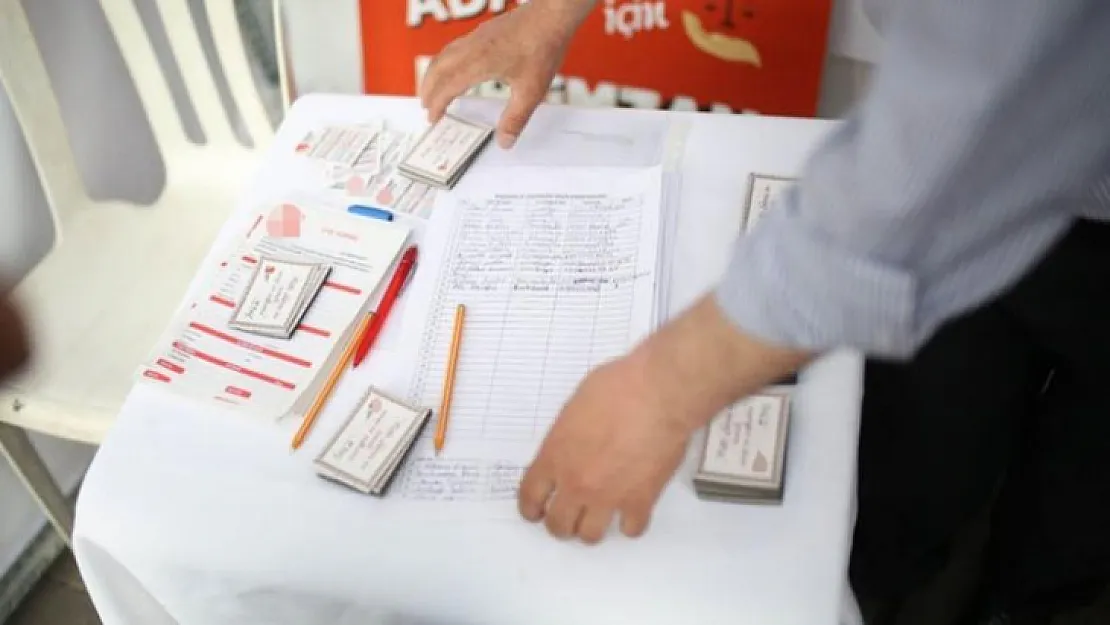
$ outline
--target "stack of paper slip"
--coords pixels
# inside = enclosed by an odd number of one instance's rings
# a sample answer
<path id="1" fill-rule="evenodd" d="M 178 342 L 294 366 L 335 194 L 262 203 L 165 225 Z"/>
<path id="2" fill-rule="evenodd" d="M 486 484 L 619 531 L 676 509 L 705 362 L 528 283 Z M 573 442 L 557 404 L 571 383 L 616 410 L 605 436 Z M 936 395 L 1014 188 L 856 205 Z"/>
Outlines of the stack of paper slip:
<path id="1" fill-rule="evenodd" d="M 322 287 L 331 269 L 327 264 L 298 262 L 275 258 L 261 257 L 255 265 L 254 271 L 229 324 L 234 329 L 263 336 L 286 339 L 290 338 Z"/>
<path id="2" fill-rule="evenodd" d="M 325 126 L 308 134 L 297 146 L 296 153 L 301 157 L 319 165 L 324 187 L 330 192 L 338 192 L 347 197 L 370 203 L 377 207 L 425 218 L 430 216 L 434 207 L 437 193 L 431 185 L 415 181 L 401 173 L 398 168 L 402 158 L 409 153 L 419 135 L 395 127 L 385 120 L 375 119 L 358 124 Z M 323 149 L 329 145 L 345 145 L 348 149 Z M 350 137 L 345 141 L 335 139 L 336 135 Z"/>
<path id="3" fill-rule="evenodd" d="M 141 378 L 190 397 L 211 402 L 248 414 L 274 419 L 306 411 L 365 316 L 409 237 L 409 228 L 399 223 L 367 219 L 304 203 L 286 203 L 259 209 L 251 225 L 224 253 L 218 266 L 202 267 L 201 292 L 175 319 L 147 364 L 140 371 Z M 263 257 L 332 267 L 319 293 L 288 339 L 261 336 L 232 327 L 232 320 Z"/>
<path id="4" fill-rule="evenodd" d="M 782 502 L 790 415 L 790 402 L 787 393 L 769 392 L 752 396 L 734 405 L 714 419 L 708 426 L 701 461 L 694 479 L 695 492 L 702 498 L 735 502 L 776 503 Z"/>
<path id="5" fill-rule="evenodd" d="M 313 462 L 319 475 L 364 493 L 379 496 L 384 494 L 432 414 L 431 409 L 408 405 L 375 389 L 371 388 L 343 425 Z"/>
<path id="6" fill-rule="evenodd" d="M 415 144 L 399 165 L 400 172 L 416 181 L 446 189 L 452 188 L 477 156 L 493 135 L 493 128 L 472 122 L 447 114 L 425 132 Z"/>

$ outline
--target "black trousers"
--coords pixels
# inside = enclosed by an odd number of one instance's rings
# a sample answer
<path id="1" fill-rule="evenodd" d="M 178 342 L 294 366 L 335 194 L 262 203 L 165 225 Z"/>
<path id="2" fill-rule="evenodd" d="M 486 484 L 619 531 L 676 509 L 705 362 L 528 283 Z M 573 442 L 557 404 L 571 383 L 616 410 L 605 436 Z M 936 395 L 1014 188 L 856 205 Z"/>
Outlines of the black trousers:
<path id="1" fill-rule="evenodd" d="M 986 574 L 1000 600 L 1014 607 L 1041 605 L 1106 580 L 1110 571 L 1110 225 L 1080 220 L 1038 265 L 1001 297 L 945 325 L 910 363 L 867 363 L 859 456 L 858 514 L 850 571 L 853 587 L 861 597 L 886 599 L 904 595 L 931 578 L 945 564 L 952 538 L 995 497 Z"/>

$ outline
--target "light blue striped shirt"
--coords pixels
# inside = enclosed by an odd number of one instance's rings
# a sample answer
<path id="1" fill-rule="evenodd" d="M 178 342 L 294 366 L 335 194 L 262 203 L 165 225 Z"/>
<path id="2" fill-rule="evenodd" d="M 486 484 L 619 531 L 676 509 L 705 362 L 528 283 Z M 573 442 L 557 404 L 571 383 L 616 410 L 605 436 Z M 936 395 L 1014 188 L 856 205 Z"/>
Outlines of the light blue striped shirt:
<path id="1" fill-rule="evenodd" d="M 885 49 L 866 98 L 809 159 L 797 185 L 781 195 L 752 233 L 737 241 L 726 277 L 715 292 L 725 312 L 740 328 L 774 343 L 818 351 L 847 346 L 881 357 L 909 358 L 943 322 L 999 294 L 1029 270 L 1078 217 L 1110 220 L 1110 0 L 893 0 L 869 13 L 884 31 Z"/>

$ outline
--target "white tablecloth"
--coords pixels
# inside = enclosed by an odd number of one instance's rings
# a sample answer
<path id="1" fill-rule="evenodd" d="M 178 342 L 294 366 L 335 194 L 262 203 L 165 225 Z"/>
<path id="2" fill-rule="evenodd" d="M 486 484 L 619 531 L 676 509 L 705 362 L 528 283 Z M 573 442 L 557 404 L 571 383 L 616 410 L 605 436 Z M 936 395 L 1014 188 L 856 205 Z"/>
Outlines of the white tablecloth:
<path id="1" fill-rule="evenodd" d="M 375 518 L 375 500 L 325 483 L 311 472 L 311 457 L 359 393 L 387 366 L 388 353 L 344 382 L 305 449 L 293 455 L 287 449 L 294 424 L 260 423 L 183 401 L 155 387 L 136 386 L 89 471 L 78 504 L 75 551 L 86 584 L 105 625 L 367 624 L 679 624 L 828 625 L 844 621 L 853 607 L 845 578 L 852 526 L 855 457 L 861 390 L 861 361 L 857 354 L 835 353 L 812 365 L 797 390 L 785 503 L 780 507 L 709 504 L 694 498 L 687 465 L 666 493 L 649 533 L 638 541 L 616 537 L 597 547 L 553 540 L 540 527 L 520 521 L 440 520 L 399 523 Z M 830 127 L 824 122 L 753 117 L 548 108 L 541 111 L 527 138 L 534 149 L 566 119 L 623 129 L 667 119 L 687 128 L 681 165 L 682 188 L 671 299 L 672 310 L 681 309 L 712 284 L 726 263 L 728 242 L 736 231 L 748 172 L 794 174 L 817 139 Z M 231 221 L 235 225 L 258 202 L 313 185 L 288 167 L 290 149 L 306 130 L 325 123 L 383 117 L 414 125 L 422 118 L 415 102 L 405 99 L 310 95 L 295 105 Z"/>

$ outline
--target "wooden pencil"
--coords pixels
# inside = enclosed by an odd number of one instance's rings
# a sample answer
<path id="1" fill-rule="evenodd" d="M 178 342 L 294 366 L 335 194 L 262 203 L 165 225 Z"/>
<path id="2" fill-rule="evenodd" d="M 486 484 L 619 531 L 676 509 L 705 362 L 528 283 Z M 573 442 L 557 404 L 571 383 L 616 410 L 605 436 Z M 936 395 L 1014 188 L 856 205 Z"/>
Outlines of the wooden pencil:
<path id="1" fill-rule="evenodd" d="M 296 450 L 301 446 L 322 410 L 342 374 L 348 366 L 372 321 L 375 313 L 370 313 L 366 317 L 346 347 L 339 361 L 331 372 L 310 408 L 306 413 L 303 421 L 292 442 L 292 449 Z"/>
<path id="2" fill-rule="evenodd" d="M 461 345 L 463 324 L 465 316 L 465 305 L 459 304 L 456 309 L 452 339 L 442 394 L 440 411 L 434 441 L 435 450 L 438 455 L 444 447 L 450 414 L 450 410 L 454 384 Z"/>

